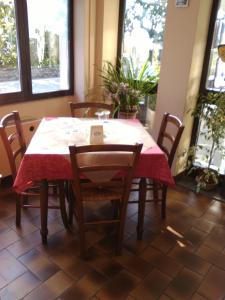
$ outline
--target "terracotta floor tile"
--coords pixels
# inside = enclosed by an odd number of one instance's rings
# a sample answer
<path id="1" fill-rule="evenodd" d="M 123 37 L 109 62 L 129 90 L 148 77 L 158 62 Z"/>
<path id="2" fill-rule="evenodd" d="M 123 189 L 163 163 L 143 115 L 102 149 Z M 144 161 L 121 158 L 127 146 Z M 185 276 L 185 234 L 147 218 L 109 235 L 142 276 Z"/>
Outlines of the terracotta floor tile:
<path id="1" fill-rule="evenodd" d="M 33 274 L 30 272 L 26 272 L 8 285 L 7 288 L 4 289 L 0 291 L 0 299 L 20 299 L 22 298 L 29 293 L 41 283 L 39 279 Z"/>
<path id="2" fill-rule="evenodd" d="M 107 280 L 108 279 L 101 274 L 96 271 L 91 271 L 91 272 L 84 276 L 78 281 L 72 284 L 70 288 L 65 291 L 60 297 L 61 300 L 71 300 L 78 299 L 80 300 L 91 299 L 94 294 L 104 285 Z"/>
<path id="3" fill-rule="evenodd" d="M 210 263 L 216 266 L 225 270 L 225 254 L 220 253 L 211 248 L 210 248 L 206 246 L 202 245 L 198 250 L 196 253 L 197 254 L 206 260 Z"/>
<path id="4" fill-rule="evenodd" d="M 153 299 L 158 299 L 170 282 L 171 280 L 170 278 L 159 271 L 155 269 L 131 292 L 131 295 L 135 297 L 135 299 L 141 299 L 139 300 L 146 299 L 150 300 Z"/>
<path id="5" fill-rule="evenodd" d="M 208 271 L 211 265 L 200 257 L 201 256 L 194 255 L 196 254 L 190 252 L 184 248 L 183 248 L 176 246 L 169 254 L 169 256 L 173 257 L 176 261 L 190 269 L 200 274 L 201 275 L 205 275 Z"/>
<path id="6" fill-rule="evenodd" d="M 0 289 L 1 289 L 5 286 L 6 286 L 8 282 L 6 281 L 8 280 L 4 279 L 0 274 Z"/>
<path id="7" fill-rule="evenodd" d="M 20 236 L 13 230 L 7 230 L 9 231 L 4 231 L 1 233 L 0 234 L 0 250 L 1 250 L 7 247 L 17 241 L 20 240 Z"/>
<path id="8" fill-rule="evenodd" d="M 44 281 L 59 271 L 59 267 L 51 262 L 38 251 L 34 249 L 19 258 L 20 263 L 21 262 L 31 271 L 41 280 Z"/>
<path id="9" fill-rule="evenodd" d="M 82 260 L 78 257 L 74 255 L 65 255 L 65 253 L 59 253 L 52 256 L 51 255 L 51 260 L 59 267 L 68 274 L 74 279 L 77 280 L 93 269 L 87 262 Z"/>
<path id="10" fill-rule="evenodd" d="M 126 214 L 128 218 L 130 217 L 136 213 L 138 209 L 138 204 L 128 204 L 127 210 L 127 214 Z M 136 200 L 137 198 L 137 196 L 136 195 L 132 195 L 134 196 L 131 195 L 135 193 L 131 193 L 130 200 L 133 201 L 131 200 Z"/>
<path id="11" fill-rule="evenodd" d="M 130 253 L 124 251 L 124 255 L 115 257 L 112 259 L 117 262 L 130 272 L 137 276 L 141 278 L 144 278 L 147 274 L 151 272 L 153 268 L 153 266 L 141 258 Z"/>
<path id="12" fill-rule="evenodd" d="M 13 229 L 19 236 L 24 237 L 29 234 L 34 232 L 37 231 L 38 228 L 31 223 L 32 222 L 27 221 L 23 221 L 22 220 L 21 225 L 22 226 L 18 227 L 15 225 L 15 217 L 14 219 L 14 224 L 12 226 Z"/>
<path id="13" fill-rule="evenodd" d="M 137 236 L 136 232 L 128 237 L 128 238 L 124 240 L 123 244 L 126 249 L 135 254 L 137 254 L 143 251 L 148 245 L 151 242 L 156 238 L 156 234 L 148 230 L 145 230 L 143 233 L 142 240 L 137 240 Z"/>
<path id="14" fill-rule="evenodd" d="M 204 244 L 213 249 L 217 251 L 222 251 L 225 247 L 225 238 L 224 240 L 225 232 L 225 226 L 215 226 L 213 230 L 209 233 L 208 237 L 205 239 Z"/>
<path id="15" fill-rule="evenodd" d="M 173 299 L 179 299 L 181 300 L 186 299 L 190 299 L 191 297 L 199 286 L 202 279 L 202 277 L 197 274 L 196 273 L 184 268 L 181 272 L 179 272 L 175 278 L 174 278 L 165 291 L 165 294 L 172 298 Z"/>
<path id="16" fill-rule="evenodd" d="M 35 300 L 39 299 L 44 300 L 52 300 L 61 295 L 66 289 L 70 287 L 72 283 L 72 279 L 64 273 L 65 272 L 60 271 L 43 283 L 24 298 L 24 299 L 29 300 Z"/>
<path id="17" fill-rule="evenodd" d="M 0 253 L 0 274 L 2 278 L 8 282 L 10 282 L 14 280 L 19 276 L 26 272 L 28 270 L 6 250 L 2 250 Z"/>
<path id="18" fill-rule="evenodd" d="M 47 245 L 42 245 L 39 228 L 40 224 L 40 209 L 22 209 L 22 225 L 20 229 L 15 227 L 15 194 L 8 189 L 0 187 L 0 247 L 4 247 L 0 251 L 0 300 L 14 300 L 19 298 L 47 300 L 56 299 L 60 300 L 81 299 L 125 299 L 129 300 L 146 299 L 172 300 L 188 298 L 194 300 L 204 300 L 225 299 L 224 283 L 225 279 L 225 203 L 215 201 L 199 194 L 180 189 L 179 190 L 169 189 L 168 194 L 168 204 L 167 217 L 164 221 L 160 217 L 160 205 L 147 204 L 144 222 L 144 231 L 142 241 L 136 241 L 137 204 L 128 206 L 126 231 L 124 237 L 122 256 L 116 257 L 114 253 L 115 247 L 115 229 L 111 226 L 104 226 L 90 227 L 87 233 L 87 239 L 89 258 L 83 261 L 79 256 L 79 243 L 77 225 L 74 220 L 73 232 L 67 232 L 63 226 L 59 210 L 49 210 L 48 224 L 49 232 Z M 87 208 L 87 216 L 97 216 L 112 215 L 111 206 L 101 205 L 99 208 L 95 205 Z M 53 198 L 49 201 L 57 202 Z M 138 197 L 136 192 L 133 197 Z"/>
<path id="19" fill-rule="evenodd" d="M 14 243 L 7 248 L 11 254 L 12 253 L 15 257 L 18 257 L 22 255 L 30 250 L 34 247 L 41 243 L 41 238 L 40 231 L 38 230 L 26 236 L 25 237 Z"/>
<path id="20" fill-rule="evenodd" d="M 207 234 L 204 232 L 192 227 L 184 235 L 184 239 L 187 244 L 194 248 L 197 248 L 203 241 Z"/>
<path id="21" fill-rule="evenodd" d="M 176 243 L 177 238 L 178 237 L 174 236 L 166 231 L 165 230 L 162 234 L 155 238 L 151 244 L 153 246 L 159 250 L 166 254 L 167 253 L 175 246 L 177 242 Z"/>
<path id="22" fill-rule="evenodd" d="M 195 293 L 192 297 L 191 299 L 194 300 L 206 300 L 208 299 L 204 297 L 197 293 Z"/>
<path id="23" fill-rule="evenodd" d="M 173 277 L 175 277 L 182 267 L 182 265 L 177 262 L 172 258 L 163 254 L 163 253 L 149 246 L 140 256 L 151 264 L 153 265 L 159 270 L 164 273 L 168 276 Z"/>
<path id="24" fill-rule="evenodd" d="M 220 299 L 224 299 L 225 297 L 225 271 L 223 271 L 215 267 L 212 267 L 200 286 L 198 290 L 198 293 L 204 297 L 211 300 Z"/>
<path id="25" fill-rule="evenodd" d="M 197 219 L 193 226 L 198 229 L 207 233 L 211 232 L 212 228 L 213 229 L 215 225 L 215 223 L 205 220 L 204 218 L 199 218 L 201 219 Z"/>
<path id="26" fill-rule="evenodd" d="M 188 210 L 188 206 L 185 202 L 181 202 L 179 199 L 178 201 L 174 200 L 174 198 L 173 196 L 173 200 L 167 201 L 167 207 L 168 213 L 177 215 L 178 214 L 182 214 L 182 212 L 184 212 L 187 208 Z"/>
<path id="27" fill-rule="evenodd" d="M 125 299 L 131 291 L 135 288 L 139 281 L 139 279 L 135 276 L 128 272 L 124 270 L 119 273 L 113 278 L 97 293 L 97 297 L 102 300 L 115 299 L 119 300 L 121 299 Z"/>
<path id="28" fill-rule="evenodd" d="M 184 212 L 184 213 L 181 214 L 181 213 L 170 215 L 168 212 L 167 221 L 167 226 L 169 226 L 174 230 L 177 232 L 178 232 L 183 235 L 184 234 L 191 228 L 196 220 L 196 218 L 189 214 Z"/>
<path id="29" fill-rule="evenodd" d="M 111 258 L 113 257 L 109 257 L 104 254 L 94 250 L 94 253 L 91 258 L 87 260 L 88 264 L 93 268 L 104 275 L 108 278 L 112 278 L 122 270 L 122 266 L 118 263 Z"/>
<path id="30" fill-rule="evenodd" d="M 129 234 L 129 235 L 134 233 L 135 231 L 136 233 L 137 222 L 132 219 L 133 218 L 128 218 L 126 221 L 125 226 L 125 230 L 124 228 L 125 233 Z"/>
<path id="31" fill-rule="evenodd" d="M 162 297 L 161 295 L 159 299 L 158 297 L 158 300 L 171 300 L 171 298 L 170 298 L 166 295 L 162 295 Z"/>

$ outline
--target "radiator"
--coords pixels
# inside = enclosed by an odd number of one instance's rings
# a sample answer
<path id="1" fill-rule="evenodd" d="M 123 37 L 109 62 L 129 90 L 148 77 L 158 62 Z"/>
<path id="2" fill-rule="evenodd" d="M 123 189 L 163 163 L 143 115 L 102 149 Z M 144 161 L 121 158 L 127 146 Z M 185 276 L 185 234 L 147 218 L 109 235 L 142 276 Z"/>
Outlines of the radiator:
<path id="1" fill-rule="evenodd" d="M 33 120 L 31 121 L 22 121 L 23 132 L 25 137 L 26 145 L 28 145 L 39 124 L 40 122 L 40 120 Z M 11 175 L 10 166 L 9 168 L 9 163 L 1 138 L 0 141 L 0 175 L 1 173 L 3 177 Z M 10 126 L 6 129 L 10 132 L 16 131 L 15 130 L 14 126 Z"/>

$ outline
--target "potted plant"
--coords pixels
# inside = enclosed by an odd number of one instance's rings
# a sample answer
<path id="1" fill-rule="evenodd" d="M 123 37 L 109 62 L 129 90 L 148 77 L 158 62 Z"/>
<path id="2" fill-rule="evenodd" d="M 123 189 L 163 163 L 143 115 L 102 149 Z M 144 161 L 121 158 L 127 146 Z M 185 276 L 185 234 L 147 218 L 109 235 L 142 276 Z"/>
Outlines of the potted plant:
<path id="1" fill-rule="evenodd" d="M 225 138 L 225 92 L 217 92 L 215 93 L 209 93 L 199 96 L 199 100 L 197 105 L 195 109 L 193 110 L 192 115 L 200 120 L 200 123 L 198 135 L 198 145 L 190 147 L 188 154 L 188 162 L 189 172 L 196 171 L 197 192 L 201 189 L 208 190 L 214 188 L 218 184 L 219 180 L 219 168 L 214 165 L 213 161 L 215 154 L 224 157 L 225 151 L 224 147 L 223 142 Z M 197 165 L 196 163 L 199 159 L 201 161 L 201 165 Z"/>
<path id="2" fill-rule="evenodd" d="M 148 61 L 143 65 L 139 71 L 135 68 L 132 59 L 123 58 L 120 62 L 119 67 L 114 65 L 110 62 L 106 62 L 103 67 L 101 74 L 101 76 L 103 79 L 104 97 L 111 100 L 115 105 L 115 114 L 117 111 L 119 118 L 135 118 L 139 108 L 139 105 L 144 96 L 150 94 L 157 84 L 157 76 L 148 76 L 149 67 L 149 63 Z"/>

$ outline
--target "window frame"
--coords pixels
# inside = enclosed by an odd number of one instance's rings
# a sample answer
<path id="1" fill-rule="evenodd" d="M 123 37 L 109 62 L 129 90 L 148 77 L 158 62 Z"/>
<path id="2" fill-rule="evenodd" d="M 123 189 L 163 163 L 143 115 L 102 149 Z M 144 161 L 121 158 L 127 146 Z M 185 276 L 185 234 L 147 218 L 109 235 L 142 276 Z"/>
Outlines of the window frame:
<path id="1" fill-rule="evenodd" d="M 212 46 L 214 32 L 217 15 L 220 3 L 221 0 L 214 0 L 212 6 L 212 8 L 210 18 L 208 34 L 207 40 L 204 57 L 202 73 L 200 84 L 200 92 L 202 93 L 213 92 L 217 92 L 215 91 L 206 89 L 206 83 L 208 72 L 209 65 L 210 59 L 211 46 Z"/>
<path id="2" fill-rule="evenodd" d="M 32 88 L 31 65 L 30 59 L 29 38 L 28 18 L 27 5 L 27 0 L 14 0 L 15 10 L 15 16 L 17 32 L 18 48 L 18 59 L 20 62 L 20 69 L 19 67 L 20 75 L 21 91 L 17 92 L 9 93 L 0 93 L 0 105 L 4 104 L 4 105 L 13 103 L 26 102 L 37 100 L 52 98 L 70 95 L 74 94 L 74 75 L 73 34 L 73 0 L 68 0 L 68 39 L 69 61 L 69 90 L 62 90 L 43 93 L 32 94 Z"/>
<path id="3" fill-rule="evenodd" d="M 219 5 L 221 0 L 214 0 L 212 4 L 210 19 L 209 24 L 208 33 L 205 51 L 204 54 L 203 65 L 201 78 L 200 83 L 199 93 L 204 94 L 211 92 L 212 93 L 217 92 L 215 91 L 206 89 L 206 82 L 207 78 L 210 59 L 210 54 L 214 31 Z M 192 146 L 196 145 L 198 136 L 199 120 L 195 118 L 194 120 L 191 138 L 190 146 Z"/>

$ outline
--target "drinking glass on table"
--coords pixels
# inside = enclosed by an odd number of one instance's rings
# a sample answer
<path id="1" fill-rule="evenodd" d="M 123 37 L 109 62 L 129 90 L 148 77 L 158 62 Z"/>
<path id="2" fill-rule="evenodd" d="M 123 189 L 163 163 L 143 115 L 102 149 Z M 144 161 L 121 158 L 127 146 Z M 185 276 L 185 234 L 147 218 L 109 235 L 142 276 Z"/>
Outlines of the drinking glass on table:
<path id="1" fill-rule="evenodd" d="M 108 118 L 109 120 L 110 111 L 108 110 L 104 110 L 103 113 L 103 118 L 104 122 L 107 122 Z"/>
<path id="2" fill-rule="evenodd" d="M 104 116 L 103 111 L 96 111 L 95 114 L 98 118 L 98 120 L 103 120 Z"/>

